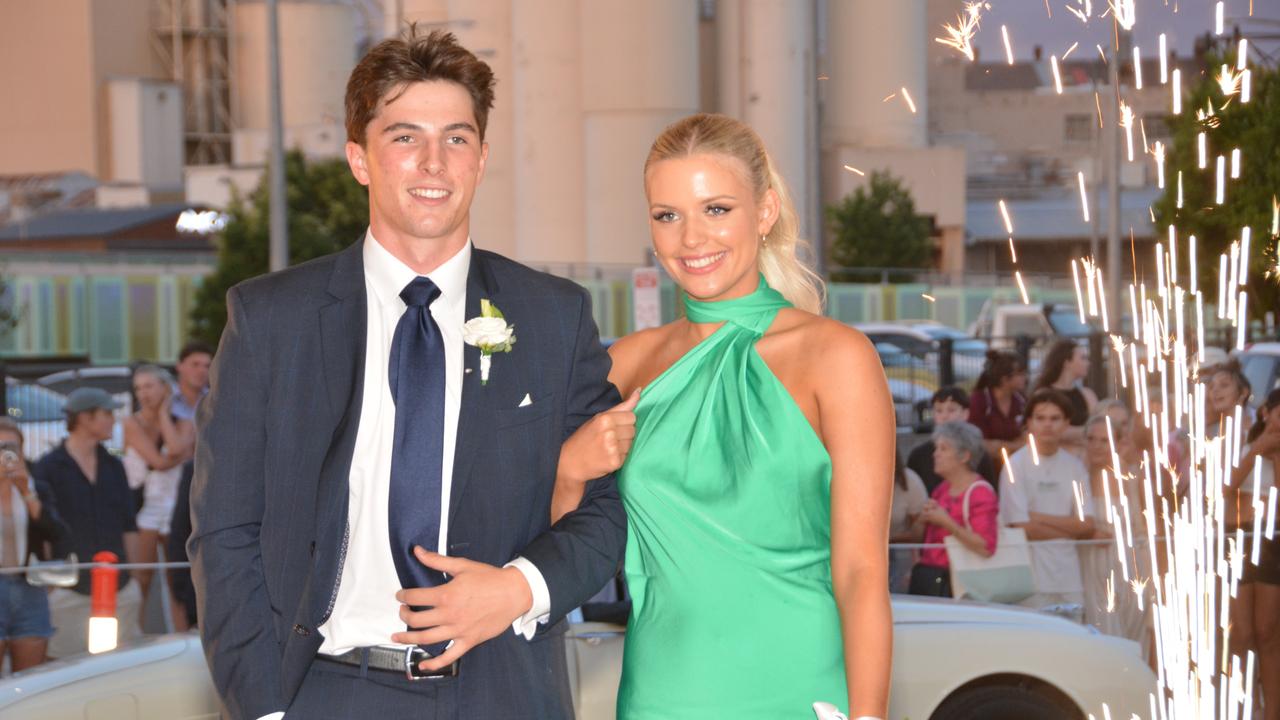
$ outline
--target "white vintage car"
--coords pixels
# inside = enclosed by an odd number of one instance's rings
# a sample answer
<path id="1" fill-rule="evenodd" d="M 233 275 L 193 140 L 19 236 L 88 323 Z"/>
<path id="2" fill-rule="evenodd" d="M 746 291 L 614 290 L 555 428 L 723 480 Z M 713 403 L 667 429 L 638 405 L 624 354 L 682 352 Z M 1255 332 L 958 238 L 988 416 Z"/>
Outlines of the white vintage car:
<path id="1" fill-rule="evenodd" d="M 1089 628 L 1033 611 L 940 600 L 896 596 L 893 601 L 895 632 L 894 668 L 889 719 L 894 720 L 1038 720 L 1149 717 L 1156 684 L 1135 643 L 1099 634 Z M 150 637 L 136 644 L 103 655 L 68 658 L 0 681 L 0 718 L 19 720 L 192 720 L 218 717 L 217 703 L 204 663 L 199 639 L 194 633 Z M 580 623 L 571 627 L 568 652 L 577 716 L 582 720 L 612 720 L 622 657 L 623 627 L 602 623 Z"/>

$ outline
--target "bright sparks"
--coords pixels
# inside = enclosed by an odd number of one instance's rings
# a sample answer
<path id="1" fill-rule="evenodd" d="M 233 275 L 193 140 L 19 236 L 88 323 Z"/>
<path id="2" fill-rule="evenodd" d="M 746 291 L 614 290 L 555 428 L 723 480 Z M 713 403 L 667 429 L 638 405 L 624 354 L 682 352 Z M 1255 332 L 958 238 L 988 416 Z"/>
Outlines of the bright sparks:
<path id="1" fill-rule="evenodd" d="M 1136 22 L 1136 0 L 1109 0 L 1110 9 L 1116 21 L 1124 30 L 1128 31 L 1132 30 Z"/>
<path id="2" fill-rule="evenodd" d="M 1237 60 L 1237 70 L 1243 71 L 1246 67 L 1248 50 L 1248 42 L 1247 38 L 1241 38 L 1238 45 Z"/>
<path id="3" fill-rule="evenodd" d="M 1157 171 L 1158 188 L 1163 189 L 1165 185 L 1165 163 L 1166 151 L 1164 143 L 1160 141 L 1155 141 L 1153 153 L 1155 158 Z"/>
<path id="4" fill-rule="evenodd" d="M 1070 54 L 1077 48 L 1079 43 L 1077 42 L 1071 45 L 1063 54 L 1062 60 L 1065 61 Z"/>
<path id="5" fill-rule="evenodd" d="M 1159 51 L 1160 81 L 1162 85 L 1168 83 L 1168 62 L 1167 41 L 1165 32 L 1159 35 Z"/>
<path id="6" fill-rule="evenodd" d="M 1248 103 L 1251 98 L 1251 70 L 1247 67 L 1241 71 L 1241 78 L 1240 99 L 1242 103 Z"/>
<path id="7" fill-rule="evenodd" d="M 1051 66 L 1054 83 L 1056 94 L 1062 95 L 1063 91 L 1063 86 L 1057 57 L 1054 54 L 1051 58 Z"/>
<path id="8" fill-rule="evenodd" d="M 908 107 L 913 114 L 917 113 L 917 108 L 908 91 L 905 87 L 901 87 L 901 92 Z"/>
<path id="9" fill-rule="evenodd" d="M 935 42 L 954 48 L 960 52 L 971 62 L 975 60 L 975 54 L 972 44 L 973 37 L 979 26 L 981 13 L 984 6 L 983 2 L 970 2 L 966 4 L 964 12 L 958 16 L 956 26 L 944 22 L 943 27 L 946 37 L 935 38 Z"/>
<path id="10" fill-rule="evenodd" d="M 1222 64 L 1216 80 L 1225 98 L 1240 93 L 1243 77 L 1243 72 L 1234 72 L 1227 64 Z"/>
<path id="11" fill-rule="evenodd" d="M 1010 65 L 1014 65 L 1014 57 L 1007 26 L 1001 25 L 1001 31 L 1008 64 Z"/>
<path id="12" fill-rule="evenodd" d="M 859 176 L 865 176 L 865 172 L 862 171 L 857 168 L 851 166 L 846 164 L 842 167 L 846 170 L 855 174 Z"/>
<path id="13" fill-rule="evenodd" d="M 1008 235 L 1012 235 L 1013 231 L 1011 219 L 1005 201 L 1001 198 L 998 202 L 998 206 Z"/>
<path id="14" fill-rule="evenodd" d="M 1119 125 L 1124 129 L 1126 137 L 1127 151 L 1128 161 L 1132 162 L 1134 159 L 1134 139 L 1133 135 L 1134 119 L 1134 113 L 1131 106 L 1130 106 L 1122 100 L 1120 103 L 1120 116 Z"/>
<path id="15" fill-rule="evenodd" d="M 1135 79 L 1135 89 L 1140 91 L 1143 87 L 1142 68 L 1141 63 L 1140 48 L 1135 45 L 1132 50 L 1133 60 L 1133 64 Z"/>
<path id="16" fill-rule="evenodd" d="M 1080 8 L 1073 7 L 1067 4 L 1066 9 L 1082 21 L 1087 24 L 1092 14 L 1092 0 L 1077 0 L 1077 4 L 1081 6 Z"/>
<path id="17" fill-rule="evenodd" d="M 1026 305 L 1030 305 L 1029 297 L 1021 274 L 1020 270 L 1015 270 L 1015 279 L 1019 289 L 1023 304 Z"/>
<path id="18" fill-rule="evenodd" d="M 1207 169 L 1207 142 L 1206 133 L 1202 131 L 1197 136 L 1198 169 Z"/>
<path id="19" fill-rule="evenodd" d="M 1215 35 L 1222 35 L 1224 31 L 1224 2 L 1220 0 L 1215 4 Z"/>
<path id="20" fill-rule="evenodd" d="M 1180 69 L 1175 67 L 1172 72 L 1172 112 L 1176 115 L 1181 113 L 1182 107 L 1181 74 Z"/>
<path id="21" fill-rule="evenodd" d="M 1084 222 L 1090 222 L 1089 206 L 1084 175 L 1082 171 L 1078 171 L 1078 181 Z"/>
<path id="22" fill-rule="evenodd" d="M 1230 162 L 1230 179 L 1239 179 L 1241 171 L 1241 152 L 1239 148 L 1236 148 L 1231 151 Z"/>
<path id="23" fill-rule="evenodd" d="M 1226 180 L 1225 182 L 1226 160 L 1224 155 L 1218 155 L 1216 165 L 1216 185 L 1215 204 L 1222 205 L 1225 201 L 1225 190 Z"/>
<path id="24" fill-rule="evenodd" d="M 936 302 L 936 298 L 931 295 L 926 293 L 922 293 L 921 297 L 927 301 L 933 303 L 931 302 Z"/>

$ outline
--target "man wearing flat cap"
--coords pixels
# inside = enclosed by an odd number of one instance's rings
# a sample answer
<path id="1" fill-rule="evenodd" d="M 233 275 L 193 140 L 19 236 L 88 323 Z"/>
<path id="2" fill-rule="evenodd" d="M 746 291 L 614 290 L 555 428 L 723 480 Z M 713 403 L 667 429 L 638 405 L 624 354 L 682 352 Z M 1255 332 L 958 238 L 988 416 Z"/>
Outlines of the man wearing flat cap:
<path id="1" fill-rule="evenodd" d="M 71 531 L 56 553 L 63 558 L 73 553 L 79 561 L 89 562 L 97 551 L 111 551 L 123 562 L 127 561 L 136 536 L 135 506 L 122 463 L 102 446 L 102 442 L 112 437 L 115 420 L 112 412 L 122 405 L 101 388 L 81 387 L 69 393 L 64 407 L 68 430 L 66 439 L 37 462 L 32 471 L 32 476 L 50 486 L 61 515 Z M 49 598 L 51 614 L 57 621 L 56 633 L 49 643 L 48 654 L 52 657 L 65 657 L 87 650 L 87 628 L 90 611 L 90 574 L 85 570 L 74 588 L 59 588 L 52 591 Z M 123 570 L 119 575 L 116 616 L 119 620 L 119 636 L 121 641 L 141 634 L 137 622 L 141 600 L 139 587 Z"/>

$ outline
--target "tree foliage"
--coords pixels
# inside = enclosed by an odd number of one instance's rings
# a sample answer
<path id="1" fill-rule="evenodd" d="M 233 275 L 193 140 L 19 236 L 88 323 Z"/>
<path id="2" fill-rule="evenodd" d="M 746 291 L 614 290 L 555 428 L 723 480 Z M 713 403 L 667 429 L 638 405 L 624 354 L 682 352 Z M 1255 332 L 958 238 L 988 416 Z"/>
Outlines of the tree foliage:
<path id="1" fill-rule="evenodd" d="M 290 264 L 295 264 L 341 250 L 362 237 L 369 219 L 367 190 L 353 178 L 344 159 L 308 161 L 299 151 L 285 155 Z M 229 220 L 217 239 L 218 263 L 213 273 L 206 277 L 197 292 L 191 316 L 193 337 L 212 344 L 218 341 L 226 322 L 225 295 L 232 286 L 244 280 L 267 272 L 269 264 L 269 204 L 268 177 L 265 173 L 259 186 L 245 198 L 236 193 L 228 210 Z"/>
<path id="2" fill-rule="evenodd" d="M 1200 286 L 1216 299 L 1219 254 L 1230 251 L 1231 242 L 1242 238 L 1242 228 L 1251 227 L 1248 287 L 1251 313 L 1257 317 L 1280 306 L 1280 287 L 1276 275 L 1276 238 L 1271 234 L 1274 202 L 1280 191 L 1280 71 L 1250 62 L 1252 96 L 1249 103 L 1241 103 L 1239 94 L 1227 96 L 1218 81 L 1223 63 L 1235 70 L 1235 49 L 1225 53 L 1208 52 L 1205 58 L 1206 69 L 1184 99 L 1182 113 L 1168 118 L 1173 143 L 1166 153 L 1166 190 L 1153 207 L 1157 228 L 1166 233 L 1169 225 L 1175 226 L 1180 245 L 1186 249 L 1189 235 L 1196 235 Z M 1225 156 L 1229 175 L 1231 152 L 1236 147 L 1241 151 L 1240 178 L 1228 181 L 1223 205 L 1216 204 L 1216 156 Z M 1198 168 L 1198 133 L 1206 132 L 1207 168 Z M 1178 175 L 1182 176 L 1182 208 L 1178 208 Z"/>
<path id="3" fill-rule="evenodd" d="M 867 280 L 865 275 L 841 272 L 839 268 L 923 268 L 930 264 L 933 252 L 930 219 L 916 213 L 913 197 L 901 182 L 887 172 L 873 171 L 868 184 L 860 188 L 837 204 L 827 208 L 827 216 L 831 232 L 830 252 L 831 280 Z"/>

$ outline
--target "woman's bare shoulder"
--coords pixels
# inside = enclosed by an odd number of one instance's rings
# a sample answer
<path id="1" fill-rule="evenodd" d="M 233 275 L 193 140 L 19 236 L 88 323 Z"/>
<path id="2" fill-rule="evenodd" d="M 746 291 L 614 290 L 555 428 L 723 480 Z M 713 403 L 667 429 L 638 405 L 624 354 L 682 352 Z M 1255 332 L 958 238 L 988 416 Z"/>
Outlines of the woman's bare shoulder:
<path id="1" fill-rule="evenodd" d="M 792 308 L 787 308 L 779 312 L 774 331 L 793 334 L 804 348 L 806 357 L 818 362 L 841 360 L 847 362 L 864 362 L 870 359 L 876 359 L 875 366 L 880 367 L 872 344 L 863 333 L 850 326 L 827 317 Z"/>
<path id="2" fill-rule="evenodd" d="M 625 396 L 637 384 L 636 379 L 641 375 L 643 370 L 662 349 L 668 347 L 674 328 L 681 320 L 658 327 L 637 331 L 620 338 L 610 346 L 608 351 L 613 364 L 609 378 Z"/>

